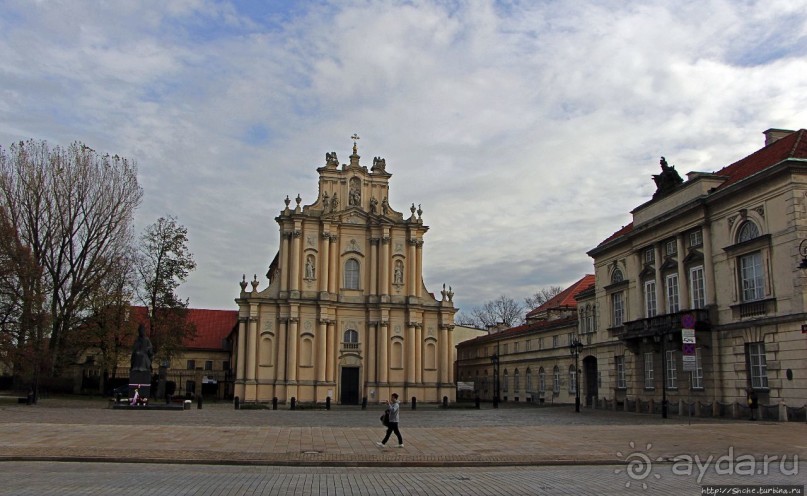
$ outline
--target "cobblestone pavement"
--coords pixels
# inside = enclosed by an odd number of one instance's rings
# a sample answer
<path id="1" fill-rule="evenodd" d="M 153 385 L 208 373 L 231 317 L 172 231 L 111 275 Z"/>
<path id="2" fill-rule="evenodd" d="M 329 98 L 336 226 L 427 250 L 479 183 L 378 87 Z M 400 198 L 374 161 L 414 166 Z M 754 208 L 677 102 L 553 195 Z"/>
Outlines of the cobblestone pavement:
<path id="1" fill-rule="evenodd" d="M 234 410 L 231 404 L 204 404 L 202 409 L 170 411 L 109 409 L 107 400 L 44 399 L 34 406 L 0 402 L 0 495 L 61 494 L 195 494 L 224 495 L 254 494 L 347 495 L 384 494 L 467 494 L 471 495 L 570 494 L 700 494 L 700 484 L 806 484 L 807 426 L 803 423 L 759 422 L 673 417 L 584 409 L 578 414 L 569 406 L 545 407 L 505 404 L 501 409 L 441 408 L 423 404 L 414 411 L 405 406 L 401 414 L 405 448 L 378 448 L 375 444 L 385 433 L 378 419 L 383 408 L 335 407 L 331 410 Z M 689 456 L 689 475 L 680 459 Z"/>
<path id="2" fill-rule="evenodd" d="M 293 495 L 393 495 L 398 496 L 421 495 L 435 496 L 456 495 L 480 496 L 529 495 L 669 495 L 682 496 L 703 494 L 700 487 L 707 484 L 734 485 L 761 485 L 763 489 L 771 489 L 772 484 L 797 485 L 803 490 L 804 480 L 789 474 L 790 464 L 783 472 L 774 464 L 766 477 L 750 477 L 736 474 L 716 475 L 710 470 L 702 477 L 696 469 L 692 475 L 674 474 L 669 466 L 652 467 L 647 474 L 641 473 L 629 477 L 624 465 L 610 466 L 499 467 L 489 468 L 448 467 L 402 468 L 306 467 L 124 464 L 112 463 L 71 463 L 49 462 L 45 467 L 42 462 L 0 462 L 0 495 L 29 496 L 114 495 L 118 496 L 173 495 L 260 495 L 264 494 Z"/>

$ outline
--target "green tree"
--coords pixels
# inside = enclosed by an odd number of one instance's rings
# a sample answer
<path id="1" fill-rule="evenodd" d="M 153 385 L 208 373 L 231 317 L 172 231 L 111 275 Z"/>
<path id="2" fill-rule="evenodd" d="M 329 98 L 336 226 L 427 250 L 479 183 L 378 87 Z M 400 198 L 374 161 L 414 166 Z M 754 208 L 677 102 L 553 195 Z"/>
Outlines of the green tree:
<path id="1" fill-rule="evenodd" d="M 150 335 L 155 355 L 159 360 L 169 360 L 183 349 L 183 340 L 194 335 L 195 329 L 187 320 L 188 299 L 183 300 L 175 293 L 178 287 L 197 266 L 188 247 L 187 228 L 177 222 L 175 217 L 161 218 L 146 229 L 141 238 L 137 267 L 140 282 L 139 295 L 142 302 L 148 307 Z"/>

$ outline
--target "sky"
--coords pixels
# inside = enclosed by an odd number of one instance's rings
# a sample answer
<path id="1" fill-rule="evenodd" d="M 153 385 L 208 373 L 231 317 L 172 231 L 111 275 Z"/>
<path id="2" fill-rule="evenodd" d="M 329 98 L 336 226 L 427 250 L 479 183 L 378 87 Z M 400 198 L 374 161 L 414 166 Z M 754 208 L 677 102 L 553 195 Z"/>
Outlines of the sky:
<path id="1" fill-rule="evenodd" d="M 438 295 L 443 283 L 453 288 L 455 305 L 462 313 L 502 295 L 521 301 L 546 286 L 567 286 L 594 269 L 586 253 L 631 220 L 630 211 L 651 198 L 661 155 L 684 177 L 690 171 L 713 172 L 763 147 L 766 128 L 807 128 L 807 0 L 555 1 L 164 1 L 0 0 L 0 147 L 31 138 L 63 146 L 79 140 L 101 153 L 117 154 L 136 161 L 144 198 L 134 220 L 139 233 L 162 216 L 172 215 L 189 230 L 189 246 L 198 266 L 178 292 L 195 308 L 234 309 L 242 273 L 266 286 L 266 271 L 280 244 L 276 218 L 287 195 L 309 205 L 316 200 L 318 173 L 329 151 L 347 163 L 356 132 L 362 165 L 371 166 L 373 156 L 385 157 L 390 178 L 390 206 L 406 214 L 411 204 L 421 205 L 425 225 L 423 278 L 427 289 Z"/>

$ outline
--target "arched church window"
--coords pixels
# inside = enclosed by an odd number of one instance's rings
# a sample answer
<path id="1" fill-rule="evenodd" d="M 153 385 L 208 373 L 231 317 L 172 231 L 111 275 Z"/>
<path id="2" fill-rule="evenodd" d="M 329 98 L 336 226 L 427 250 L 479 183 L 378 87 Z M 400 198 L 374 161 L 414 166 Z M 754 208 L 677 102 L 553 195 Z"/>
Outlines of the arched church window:
<path id="1" fill-rule="evenodd" d="M 345 331 L 344 336 L 344 342 L 347 343 L 358 343 L 358 334 L 357 330 L 349 329 Z"/>
<path id="2" fill-rule="evenodd" d="M 611 282 L 614 283 L 618 283 L 623 281 L 624 277 L 622 271 L 619 269 L 615 269 L 612 274 Z"/>
<path id="3" fill-rule="evenodd" d="M 352 258 L 345 261 L 345 289 L 359 289 L 359 281 L 360 269 L 359 262 Z"/>

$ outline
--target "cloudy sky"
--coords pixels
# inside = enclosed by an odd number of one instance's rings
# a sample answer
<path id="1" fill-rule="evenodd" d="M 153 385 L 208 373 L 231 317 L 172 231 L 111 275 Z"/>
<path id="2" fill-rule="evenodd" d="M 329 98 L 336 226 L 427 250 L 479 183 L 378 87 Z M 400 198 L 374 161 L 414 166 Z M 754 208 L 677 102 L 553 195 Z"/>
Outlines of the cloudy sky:
<path id="1" fill-rule="evenodd" d="M 145 194 L 135 222 L 139 231 L 161 216 L 172 215 L 187 227 L 198 268 L 180 291 L 197 308 L 233 309 L 242 274 L 263 276 L 279 245 L 276 217 L 287 194 L 312 204 L 317 193 L 317 172 L 327 152 L 334 151 L 346 163 L 355 132 L 363 165 L 371 166 L 373 156 L 385 156 L 391 179 L 391 206 L 406 213 L 412 203 L 422 205 L 424 223 L 430 227 L 424 247 L 424 277 L 427 288 L 437 293 L 444 282 L 455 289 L 455 304 L 465 311 L 503 294 L 519 300 L 548 285 L 567 285 L 593 269 L 587 251 L 631 220 L 629 211 L 651 197 L 662 154 L 681 173 L 717 170 L 761 147 L 766 128 L 807 128 L 807 4 L 806 0 L 588 1 L 251 1 L 157 0 L 100 2 L 5 0 L 0 1 L 0 147 L 28 137 L 64 146 L 78 139 L 98 151 L 135 159 Z"/>

